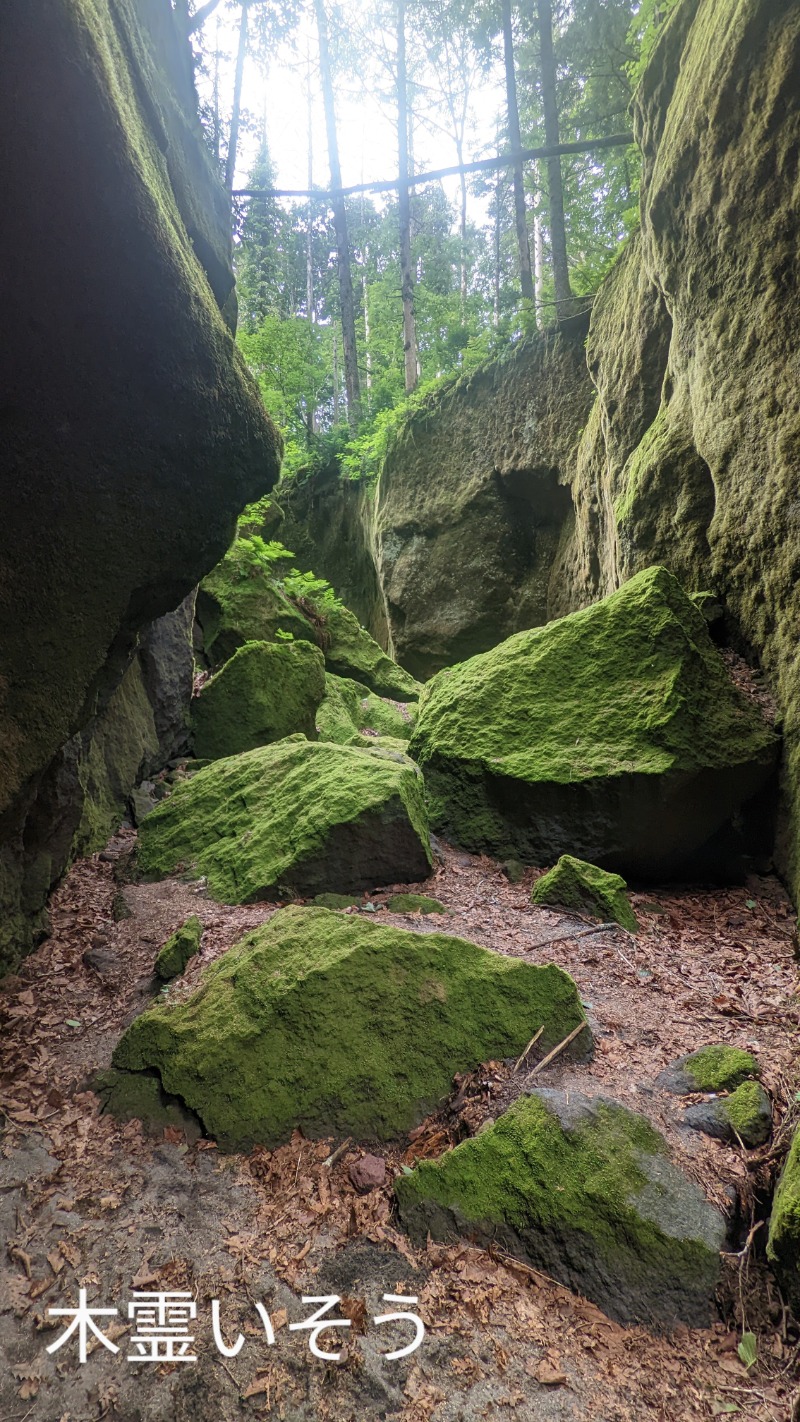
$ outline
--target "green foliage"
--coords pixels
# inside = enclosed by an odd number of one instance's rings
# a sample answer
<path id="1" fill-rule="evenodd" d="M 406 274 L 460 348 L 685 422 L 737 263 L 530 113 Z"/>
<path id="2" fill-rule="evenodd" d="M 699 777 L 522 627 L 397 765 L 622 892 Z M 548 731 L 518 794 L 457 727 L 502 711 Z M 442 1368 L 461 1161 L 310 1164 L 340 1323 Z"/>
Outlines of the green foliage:
<path id="1" fill-rule="evenodd" d="M 629 62 L 628 71 L 634 86 L 639 82 L 653 52 L 660 32 L 679 0 L 641 0 L 629 30 L 629 42 L 637 53 L 635 58 Z"/>

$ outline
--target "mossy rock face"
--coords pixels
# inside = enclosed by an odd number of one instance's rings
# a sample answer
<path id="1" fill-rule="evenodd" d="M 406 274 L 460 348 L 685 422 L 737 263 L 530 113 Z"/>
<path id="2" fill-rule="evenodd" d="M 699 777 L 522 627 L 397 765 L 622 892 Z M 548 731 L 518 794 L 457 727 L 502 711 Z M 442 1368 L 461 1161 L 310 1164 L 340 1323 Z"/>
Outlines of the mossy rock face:
<path id="1" fill-rule="evenodd" d="M 182 1129 L 190 1140 L 198 1140 L 203 1134 L 198 1118 L 177 1098 L 163 1091 L 157 1072 L 125 1072 L 113 1068 L 97 1072 L 91 1083 L 91 1088 L 100 1099 L 102 1110 L 121 1120 L 139 1119 L 147 1129 L 159 1131 L 166 1127 Z"/>
<path id="2" fill-rule="evenodd" d="M 375 741 L 375 737 L 364 734 L 367 730 L 377 732 L 383 742 L 387 739 L 397 743 L 406 743 L 410 739 L 417 712 L 417 702 L 397 702 L 391 699 L 379 697 L 365 686 L 351 679 L 327 673 L 325 677 L 325 696 L 316 714 L 316 729 L 320 739 L 340 744 L 367 746 Z"/>
<path id="3" fill-rule="evenodd" d="M 424 1162 L 395 1185 L 402 1222 L 418 1244 L 428 1235 L 445 1242 L 463 1236 L 499 1245 L 590 1298 L 613 1317 L 625 1322 L 709 1325 L 725 1230 L 723 1218 L 668 1159 L 666 1142 L 644 1118 L 609 1100 L 544 1089 L 519 1099 L 493 1126 L 445 1154 L 438 1162 Z"/>
<path id="4" fill-rule="evenodd" d="M 143 874 L 159 878 L 181 870 L 192 877 L 207 876 L 209 893 L 226 904 L 251 902 L 293 891 L 305 897 L 321 892 L 354 893 L 383 884 L 426 879 L 432 866 L 421 776 L 416 766 L 400 753 L 315 743 L 296 737 L 218 761 L 183 783 L 145 819 L 140 832 L 138 863 Z"/>
<path id="5" fill-rule="evenodd" d="M 658 1086 L 675 1094 L 690 1094 L 696 1092 L 710 1092 L 733 1091 L 750 1077 L 756 1078 L 760 1076 L 760 1067 L 756 1059 L 749 1052 L 723 1044 L 709 1044 L 677 1060 L 660 1073 L 656 1080 Z"/>
<path id="6" fill-rule="evenodd" d="M 320 650 L 306 642 L 282 643 L 252 642 L 241 647 L 203 689 L 192 705 L 192 740 L 197 757 L 213 759 L 234 755 L 297 733 L 316 739 L 315 715 L 325 693 L 324 659 Z"/>
<path id="7" fill-rule="evenodd" d="M 409 893 L 394 895 L 387 901 L 386 908 L 391 912 L 401 914 L 405 913 L 442 914 L 447 912 L 445 906 L 438 900 L 422 895 Z"/>
<path id="8" fill-rule="evenodd" d="M 324 651 L 329 672 L 365 685 L 368 693 L 405 701 L 417 700 L 421 686 L 385 653 L 349 610 L 343 607 L 326 610 L 322 616 L 312 619 L 281 591 L 267 570 L 244 566 L 238 561 L 234 547 L 200 585 L 196 611 L 202 634 L 204 655 L 212 666 L 220 666 L 248 641 L 279 641 L 288 636 L 317 645 Z"/>
<path id="9" fill-rule="evenodd" d="M 800 1129 L 796 1128 L 774 1197 L 769 1224 L 767 1247 L 767 1255 L 796 1312 L 800 1312 Z"/>
<path id="10" fill-rule="evenodd" d="M 354 907 L 359 907 L 361 902 L 360 898 L 350 895 L 331 893 L 322 893 L 314 896 L 314 906 L 336 911 L 342 911 Z"/>
<path id="11" fill-rule="evenodd" d="M 412 676 L 390 658 L 360 624 L 354 615 L 344 606 L 326 613 L 324 630 L 326 663 L 332 673 L 361 682 L 378 697 L 390 697 L 402 701 L 414 700 L 420 695 L 420 685 Z"/>
<path id="12" fill-rule="evenodd" d="M 201 944 L 203 929 L 202 921 L 193 914 L 166 942 L 157 956 L 154 967 L 155 974 L 164 981 L 168 981 L 182 974 L 191 958 L 198 952 Z"/>
<path id="13" fill-rule="evenodd" d="M 456 1072 L 472 1069 L 485 1060 L 520 1053 L 537 1025 L 544 1025 L 542 1044 L 554 1045 L 585 1019 L 574 981 L 554 965 L 532 966 L 459 939 L 437 934 L 418 934 L 315 908 L 290 907 L 279 912 L 205 971 L 200 989 L 183 1004 L 156 1004 L 130 1025 L 114 1052 L 114 1065 L 127 1071 L 157 1070 L 165 1090 L 178 1096 L 200 1116 L 207 1131 L 228 1148 L 246 1148 L 254 1142 L 278 1145 L 299 1127 L 307 1137 L 337 1135 L 389 1139 L 413 1127 L 445 1098 Z M 575 1043 L 579 1057 L 591 1048 L 589 1027 Z"/>
<path id="14" fill-rule="evenodd" d="M 614 921 L 633 933 L 638 932 L 638 923 L 625 891 L 627 887 L 624 878 L 569 855 L 562 855 L 555 867 L 536 881 L 531 894 L 532 903 L 539 905 L 559 907 L 606 922 Z"/>
<path id="15" fill-rule="evenodd" d="M 425 772 L 433 827 L 469 850 L 547 863 L 568 852 L 615 872 L 649 877 L 729 869 L 738 856 L 725 839 L 735 812 L 768 782 L 775 766 L 780 741 L 753 705 L 733 685 L 701 615 L 670 572 L 651 567 L 599 603 L 540 628 L 518 634 L 495 649 L 436 676 L 423 691 L 418 722 L 408 748 Z"/>
<path id="16" fill-rule="evenodd" d="M 772 1129 L 772 1112 L 770 1099 L 763 1087 L 757 1081 L 745 1081 L 729 1096 L 692 1106 L 684 1113 L 683 1124 L 694 1130 L 731 1143 L 740 1141 L 749 1149 L 754 1149 L 763 1144 L 769 1139 Z"/>

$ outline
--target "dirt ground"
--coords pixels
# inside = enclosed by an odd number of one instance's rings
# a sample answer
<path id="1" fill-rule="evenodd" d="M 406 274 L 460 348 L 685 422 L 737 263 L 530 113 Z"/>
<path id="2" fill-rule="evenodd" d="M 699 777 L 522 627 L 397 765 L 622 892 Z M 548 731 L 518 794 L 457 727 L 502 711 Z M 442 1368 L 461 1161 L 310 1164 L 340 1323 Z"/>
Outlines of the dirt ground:
<path id="1" fill-rule="evenodd" d="M 103 855 L 77 864 L 54 897 L 51 936 L 1 988 L 3 1109 L 0 1142 L 0 1236 L 5 1248 L 0 1299 L 0 1422 L 216 1421 L 261 1416 L 294 1420 L 453 1422 L 519 1417 L 532 1422 L 667 1422 L 716 1416 L 786 1422 L 800 1415 L 800 1334 L 763 1262 L 764 1211 L 796 1114 L 796 1037 L 799 1020 L 792 907 L 775 878 L 754 879 L 742 888 L 663 890 L 633 896 L 643 931 L 635 938 L 616 928 L 587 933 L 584 922 L 530 904 L 532 875 L 512 886 L 497 864 L 443 847 L 435 878 L 418 889 L 442 900 L 447 916 L 380 916 L 413 931 L 454 933 L 511 955 L 558 963 L 575 977 L 595 1032 L 597 1053 L 587 1066 L 551 1064 L 535 1080 L 612 1097 L 647 1116 L 668 1137 L 675 1159 L 731 1220 L 718 1319 L 706 1330 L 679 1329 L 666 1338 L 610 1322 L 598 1308 L 510 1258 L 465 1246 L 412 1249 L 393 1219 L 392 1180 L 405 1163 L 439 1154 L 509 1104 L 536 1063 L 536 1048 L 519 1072 L 497 1062 L 455 1082 L 449 1105 L 406 1139 L 380 1151 L 387 1164 L 386 1186 L 359 1196 L 348 1172 L 367 1148 L 356 1142 L 294 1140 L 280 1150 L 223 1156 L 209 1140 L 192 1141 L 170 1126 L 158 1137 L 103 1115 L 87 1082 L 107 1064 L 122 1028 L 153 996 L 152 964 L 160 944 L 193 912 L 204 922 L 203 948 L 185 975 L 189 988 L 209 961 L 276 910 L 273 904 L 230 909 L 208 900 L 202 883 L 118 884 L 114 870 L 132 838 L 122 834 Z M 654 1079 L 668 1061 L 716 1040 L 756 1052 L 774 1105 L 774 1138 L 758 1152 L 729 1147 L 681 1127 L 685 1101 L 657 1089 Z M 146 1291 L 187 1293 L 194 1308 L 194 1363 L 128 1362 L 130 1295 Z M 47 1309 L 75 1307 L 82 1287 L 91 1307 L 119 1309 L 98 1321 L 117 1354 L 96 1342 L 81 1365 L 75 1338 L 48 1355 L 66 1324 Z M 376 1325 L 385 1294 L 412 1295 L 427 1332 L 417 1352 L 396 1362 L 381 1355 L 410 1341 L 408 1325 Z M 335 1315 L 351 1325 L 320 1335 L 321 1349 L 342 1354 L 338 1362 L 317 1360 L 309 1352 L 309 1332 L 290 1328 L 318 1308 L 302 1298 L 340 1295 Z M 245 1339 L 237 1356 L 223 1357 L 211 1332 L 214 1299 L 227 1344 Z M 757 1336 L 758 1361 L 748 1370 L 736 1352 L 743 1331 Z M 276 1340 L 270 1345 L 256 1304 L 267 1310 Z"/>

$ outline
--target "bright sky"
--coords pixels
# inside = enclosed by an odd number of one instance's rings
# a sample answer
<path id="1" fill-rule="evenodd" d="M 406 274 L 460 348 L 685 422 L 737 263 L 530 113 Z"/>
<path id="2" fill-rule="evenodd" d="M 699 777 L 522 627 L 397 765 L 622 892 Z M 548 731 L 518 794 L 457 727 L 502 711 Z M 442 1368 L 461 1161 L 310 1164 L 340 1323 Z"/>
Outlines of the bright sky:
<path id="1" fill-rule="evenodd" d="M 314 182 L 327 187 L 329 176 L 325 123 L 317 72 L 318 53 L 315 31 L 310 27 L 300 35 L 295 48 L 285 43 L 272 55 L 267 73 L 252 57 L 246 61 L 242 105 L 259 128 L 265 122 L 278 187 L 306 189 L 308 172 L 307 48 L 312 58 Z M 383 107 L 356 72 L 336 76 L 336 106 L 343 180 L 345 185 L 395 177 L 398 165 L 395 120 L 389 102 Z M 495 121 L 505 99 L 499 65 L 491 75 L 478 81 L 470 103 L 474 121 L 466 145 L 466 161 L 495 151 Z M 220 107 L 227 116 L 232 102 L 238 27 L 236 15 L 221 14 L 207 22 L 204 38 L 207 49 L 220 51 Z M 414 165 L 417 171 L 444 167 L 458 162 L 453 137 L 416 122 L 414 129 Z M 241 133 L 235 187 L 244 187 L 260 141 L 260 131 Z M 445 180 L 445 190 L 452 201 L 457 193 L 457 179 Z M 210 98 L 209 80 L 200 79 L 203 98 Z M 482 204 L 476 204 L 472 211 L 473 219 L 482 220 Z"/>

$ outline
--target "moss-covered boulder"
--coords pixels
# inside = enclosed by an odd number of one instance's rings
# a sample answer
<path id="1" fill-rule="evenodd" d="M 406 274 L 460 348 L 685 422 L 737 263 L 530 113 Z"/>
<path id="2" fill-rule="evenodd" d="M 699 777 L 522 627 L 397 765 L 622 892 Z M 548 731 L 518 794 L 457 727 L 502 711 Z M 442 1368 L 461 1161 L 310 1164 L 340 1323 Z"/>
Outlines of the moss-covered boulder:
<path id="1" fill-rule="evenodd" d="M 542 1044 L 554 1045 L 585 1019 L 574 981 L 556 966 L 533 966 L 453 937 L 418 934 L 315 908 L 290 907 L 277 913 L 205 971 L 200 989 L 182 1004 L 156 1004 L 131 1024 L 114 1052 L 114 1066 L 128 1070 L 156 1070 L 166 1091 L 177 1095 L 200 1116 L 208 1132 L 229 1148 L 286 1141 L 296 1127 L 312 1137 L 335 1134 L 387 1140 L 413 1127 L 445 1098 L 456 1072 L 472 1069 L 487 1059 L 515 1055 L 523 1049 L 535 1026 L 544 1025 Z M 588 1026 L 575 1042 L 578 1056 L 592 1048 Z"/>
<path id="2" fill-rule="evenodd" d="M 365 685 L 378 697 L 391 697 L 403 701 L 415 700 L 420 694 L 420 684 L 407 672 L 391 659 L 359 623 L 355 616 L 343 605 L 326 613 L 324 626 L 326 662 L 331 672 L 342 677 L 351 678 Z"/>
<path id="3" fill-rule="evenodd" d="M 679 1096 L 700 1092 L 730 1092 L 750 1078 L 759 1078 L 760 1067 L 753 1054 L 725 1043 L 708 1044 L 673 1062 L 657 1076 L 656 1085 Z"/>
<path id="4" fill-rule="evenodd" d="M 796 1312 L 800 1312 L 800 1129 L 795 1129 L 790 1148 L 775 1193 L 769 1224 L 767 1247 L 767 1255 Z"/>
<path id="5" fill-rule="evenodd" d="M 609 1100 L 543 1089 L 519 1099 L 494 1125 L 433 1162 L 425 1162 L 395 1183 L 401 1219 L 414 1240 L 423 1244 L 428 1232 L 439 1241 L 462 1237 L 495 1243 L 582 1293 L 622 1322 L 709 1324 L 725 1230 L 723 1218 L 669 1160 L 666 1142 L 644 1118 Z"/>
<path id="6" fill-rule="evenodd" d="M 425 915 L 434 914 L 443 914 L 447 912 L 445 907 L 439 900 L 418 894 L 408 893 L 394 895 L 386 902 L 386 908 L 391 912 L 400 914 L 421 913 Z"/>
<path id="7" fill-rule="evenodd" d="M 570 855 L 562 855 L 555 867 L 536 881 L 531 894 L 532 902 L 537 905 L 559 907 L 575 913 L 599 919 L 604 922 L 615 922 L 635 934 L 638 930 L 638 923 L 626 893 L 627 884 L 621 876 L 611 873 Z"/>
<path id="8" fill-rule="evenodd" d="M 308 897 L 320 892 L 354 893 L 383 884 L 424 880 L 430 872 L 431 861 L 422 778 L 416 766 L 401 753 L 309 742 L 298 736 L 216 762 L 184 782 L 142 823 L 138 853 L 139 866 L 146 875 L 158 877 L 181 871 L 193 877 L 206 876 L 210 893 L 221 902 L 244 903 L 292 892 Z"/>
<path id="9" fill-rule="evenodd" d="M 378 696 L 367 687 L 351 679 L 327 673 L 325 679 L 325 695 L 316 715 L 316 729 L 320 739 L 342 744 L 369 745 L 376 737 L 364 733 L 375 732 L 394 741 L 407 743 L 411 735 L 417 712 L 417 702 L 400 702 Z"/>
<path id="10" fill-rule="evenodd" d="M 692 1129 L 730 1143 L 740 1141 L 749 1149 L 754 1149 L 763 1144 L 769 1139 L 772 1129 L 772 1111 L 770 1098 L 758 1081 L 749 1080 L 742 1083 L 731 1095 L 692 1106 L 684 1113 L 683 1124 Z"/>
<path id="11" fill-rule="evenodd" d="M 241 647 L 202 690 L 192 704 L 192 742 L 198 758 L 211 760 L 234 755 L 297 733 L 316 739 L 316 711 L 325 694 L 324 658 L 321 651 L 307 642 L 276 643 L 252 642 Z"/>
<path id="12" fill-rule="evenodd" d="M 753 704 L 734 686 L 702 616 L 670 572 L 651 567 L 599 603 L 540 628 L 518 634 L 491 651 L 438 674 L 424 690 L 409 751 L 425 770 L 433 827 L 468 849 L 547 863 L 568 852 L 614 872 L 651 877 L 729 870 L 736 857 L 732 817 L 767 783 L 775 766 L 780 741 Z"/>
<path id="13" fill-rule="evenodd" d="M 101 1101 L 101 1110 L 121 1120 L 138 1119 L 150 1132 L 160 1132 L 166 1127 L 182 1130 L 191 1141 L 202 1137 L 202 1127 L 196 1116 L 176 1097 L 164 1092 L 156 1072 L 128 1072 L 110 1068 L 96 1073 L 91 1082 L 91 1088 Z"/>
<path id="14" fill-rule="evenodd" d="M 182 974 L 191 958 L 199 951 L 203 932 L 202 922 L 196 915 L 192 915 L 165 943 L 156 957 L 154 968 L 155 974 L 163 981 L 168 981 Z"/>

